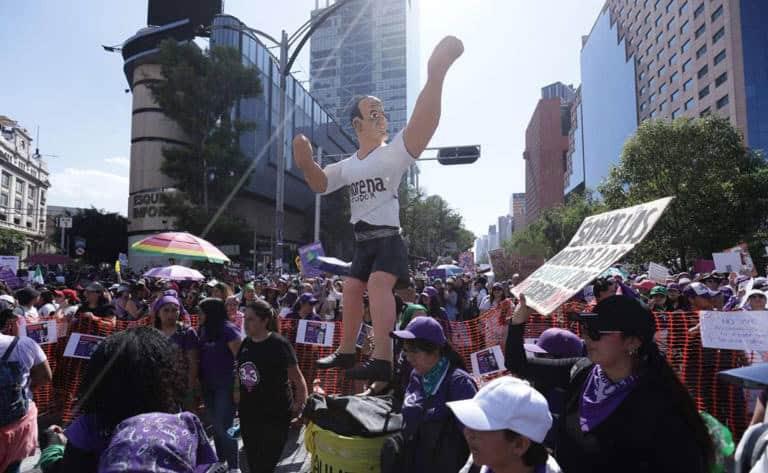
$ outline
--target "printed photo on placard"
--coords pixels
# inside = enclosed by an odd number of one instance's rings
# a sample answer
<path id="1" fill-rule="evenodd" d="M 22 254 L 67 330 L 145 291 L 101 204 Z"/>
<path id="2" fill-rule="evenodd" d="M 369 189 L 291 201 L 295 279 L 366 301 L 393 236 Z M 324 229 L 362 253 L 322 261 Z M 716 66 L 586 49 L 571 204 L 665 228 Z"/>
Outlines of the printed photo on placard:
<path id="1" fill-rule="evenodd" d="M 484 376 L 500 372 L 505 370 L 504 359 L 500 346 L 497 345 L 471 354 L 471 360 L 473 372 L 476 376 Z"/>
<path id="2" fill-rule="evenodd" d="M 373 329 L 372 325 L 367 324 L 362 322 L 356 339 L 356 345 L 358 348 L 362 348 L 366 345 L 366 341 L 373 333 Z"/>
<path id="3" fill-rule="evenodd" d="M 330 347 L 333 345 L 333 337 L 335 326 L 335 324 L 327 322 L 304 320 L 299 320 L 296 343 L 318 345 Z"/>
<path id="4" fill-rule="evenodd" d="M 58 339 L 57 332 L 57 322 L 53 320 L 32 324 L 27 324 L 21 327 L 20 328 L 20 335 L 29 337 L 36 341 L 40 345 L 56 343 Z"/>
<path id="5" fill-rule="evenodd" d="M 64 352 L 64 356 L 69 357 L 85 359 L 89 359 L 98 346 L 105 337 L 76 333 L 72 333 L 68 341 Z"/>

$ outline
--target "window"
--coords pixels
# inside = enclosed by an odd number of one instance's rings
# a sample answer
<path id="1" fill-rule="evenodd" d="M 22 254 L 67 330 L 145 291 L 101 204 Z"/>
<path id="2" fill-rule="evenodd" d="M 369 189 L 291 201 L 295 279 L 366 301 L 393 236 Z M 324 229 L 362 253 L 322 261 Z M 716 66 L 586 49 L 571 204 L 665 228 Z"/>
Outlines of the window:
<path id="1" fill-rule="evenodd" d="M 679 80 L 679 72 L 675 72 L 671 75 L 670 79 L 670 83 L 673 83 Z"/>
<path id="2" fill-rule="evenodd" d="M 659 89 L 659 94 L 663 94 L 667 91 L 668 87 L 669 86 L 665 83 L 661 85 Z"/>
<path id="3" fill-rule="evenodd" d="M 677 109 L 673 111 L 671 115 L 672 119 L 673 119 L 677 118 L 680 114 L 681 110 L 682 109 L 678 108 Z"/>
<path id="4" fill-rule="evenodd" d="M 646 51 L 646 56 L 651 57 L 651 53 L 652 51 L 653 45 L 649 45 Z"/>
<path id="5" fill-rule="evenodd" d="M 682 34 L 687 34 L 690 29 L 690 23 L 689 21 L 685 21 L 681 27 L 680 32 Z"/>
<path id="6" fill-rule="evenodd" d="M 708 71 L 708 65 L 704 65 L 698 72 L 697 75 L 698 79 L 700 79 L 707 75 Z"/>
<path id="7" fill-rule="evenodd" d="M 645 72 L 641 72 L 639 75 L 639 81 L 642 82 L 644 80 L 645 76 Z"/>
<path id="8" fill-rule="evenodd" d="M 699 116 L 702 117 L 704 117 L 710 115 L 711 111 L 711 108 L 709 107 L 705 108 L 707 109 L 702 110 L 702 111 Z"/>
<path id="9" fill-rule="evenodd" d="M 670 100 L 674 102 L 679 96 L 679 90 L 680 89 L 676 90 L 670 95 Z"/>
<path id="10" fill-rule="evenodd" d="M 679 10 L 679 14 L 682 15 L 688 11 L 689 4 L 688 1 L 685 1 Z"/>
<path id="11" fill-rule="evenodd" d="M 675 18 L 673 18 L 668 22 L 667 26 L 667 30 L 671 32 L 675 21 Z"/>
<path id="12" fill-rule="evenodd" d="M 668 44 L 668 46 L 671 47 L 676 43 L 677 39 L 676 35 L 674 35 L 669 39 Z"/>
<path id="13" fill-rule="evenodd" d="M 714 34 L 712 42 L 713 44 L 718 42 L 721 38 L 722 39 L 725 33 L 724 29 L 726 28 L 722 27 Z"/>
<path id="14" fill-rule="evenodd" d="M 640 97 L 641 96 L 645 95 L 645 94 L 647 91 L 646 87 L 642 87 L 639 92 Z"/>
<path id="15" fill-rule="evenodd" d="M 654 109 L 651 113 L 650 116 L 650 118 L 655 118 L 658 114 L 657 110 Z"/>
<path id="16" fill-rule="evenodd" d="M 647 103 L 646 102 L 642 102 L 640 106 L 640 111 L 644 111 L 647 107 Z"/>
<path id="17" fill-rule="evenodd" d="M 711 16 L 712 22 L 716 21 L 716 20 L 722 16 L 723 12 L 723 7 L 724 6 L 720 5 Z"/>
<path id="18" fill-rule="evenodd" d="M 702 4 L 698 6 L 694 12 L 694 18 L 698 18 L 704 11 L 704 3 L 702 3 Z"/>
<path id="19" fill-rule="evenodd" d="M 690 79 L 686 81 L 683 86 L 683 90 L 687 92 L 688 91 L 692 88 L 693 83 L 693 79 Z"/>
<path id="20" fill-rule="evenodd" d="M 691 42 L 691 40 L 687 40 L 682 46 L 681 49 L 681 53 L 684 54 L 688 52 L 690 48 Z"/>
<path id="21" fill-rule="evenodd" d="M 658 27 L 661 21 L 662 17 L 661 13 L 657 18 L 656 18 L 654 23 L 655 27 Z"/>
<path id="22" fill-rule="evenodd" d="M 15 190 L 16 190 L 16 194 L 21 195 L 25 194 L 24 193 L 25 187 L 25 182 L 17 179 Z"/>
<path id="23" fill-rule="evenodd" d="M 666 68 L 664 67 L 666 66 L 661 66 L 658 71 L 658 76 L 661 77 L 664 73 Z"/>
<path id="24" fill-rule="evenodd" d="M 707 51 L 707 47 L 705 43 L 696 53 L 696 58 L 699 59 L 705 55 Z"/>
<path id="25" fill-rule="evenodd" d="M 715 86 L 718 87 L 727 81 L 727 72 L 725 72 L 719 76 L 715 79 Z"/>
<path id="26" fill-rule="evenodd" d="M 697 39 L 703 35 L 705 33 L 706 29 L 706 25 L 704 24 L 702 24 L 695 32 L 694 36 Z"/>
<path id="27" fill-rule="evenodd" d="M 729 99 L 728 95 L 726 95 L 718 99 L 716 103 L 717 109 L 721 109 L 729 104 Z"/>
<path id="28" fill-rule="evenodd" d="M 693 98 L 692 98 L 685 102 L 684 106 L 684 110 L 686 110 L 686 111 L 690 109 L 694 106 L 694 102 L 695 103 Z"/>
<path id="29" fill-rule="evenodd" d="M 656 79 L 656 77 L 654 76 L 652 76 L 649 81 L 648 85 L 650 86 L 648 87 L 653 87 L 655 83 Z"/>
<path id="30" fill-rule="evenodd" d="M 32 204 L 28 204 L 27 207 L 27 215 L 29 216 L 33 216 L 34 214 L 34 207 Z"/>
<path id="31" fill-rule="evenodd" d="M 669 60 L 669 64 L 671 65 L 675 65 L 678 61 L 678 57 L 677 54 L 673 54 L 670 58 Z"/>
<path id="32" fill-rule="evenodd" d="M 10 174 L 3 172 L 2 175 L 2 187 L 7 189 L 8 187 L 9 189 L 11 177 Z"/>
<path id="33" fill-rule="evenodd" d="M 656 0 L 656 2 L 654 4 L 654 9 L 658 9 L 659 5 L 661 1 L 662 0 Z"/>
<path id="34" fill-rule="evenodd" d="M 0 212 L 6 212 L 7 208 L 9 204 L 9 196 L 7 193 L 4 193 L 0 194 Z"/>
<path id="35" fill-rule="evenodd" d="M 687 72 L 690 68 L 692 61 L 692 59 L 688 59 L 683 65 L 682 68 L 683 73 Z"/>
<path id="36" fill-rule="evenodd" d="M 723 50 L 721 52 L 716 55 L 713 61 L 714 66 L 715 65 L 717 65 L 721 62 L 726 58 L 726 52 L 727 51 Z"/>
<path id="37" fill-rule="evenodd" d="M 661 102 L 659 106 L 659 111 L 662 112 L 666 109 L 667 103 L 667 101 L 665 100 Z"/>
<path id="38" fill-rule="evenodd" d="M 651 14 L 649 12 L 644 19 L 644 24 L 648 24 L 649 23 Z"/>
<path id="39" fill-rule="evenodd" d="M 704 88 L 699 91 L 699 99 L 701 99 L 709 95 L 709 86 L 705 86 Z"/>
<path id="40" fill-rule="evenodd" d="M 672 9 L 673 3 L 674 5 L 675 0 L 670 0 L 666 7 L 666 13 L 669 13 Z"/>
<path id="41" fill-rule="evenodd" d="M 22 206 L 22 199 L 18 198 L 16 198 L 15 201 L 15 209 L 19 211 L 21 211 L 23 207 Z"/>
<path id="42" fill-rule="evenodd" d="M 656 96 L 656 94 L 654 93 L 652 93 L 649 98 L 649 103 L 651 103 L 655 100 Z"/>
<path id="43" fill-rule="evenodd" d="M 656 44 L 660 46 L 664 39 L 663 36 L 663 32 L 661 32 L 657 35 L 656 40 Z"/>
<path id="44" fill-rule="evenodd" d="M 656 58 L 657 61 L 660 61 L 662 56 L 664 52 L 663 50 L 659 50 L 657 53 Z"/>

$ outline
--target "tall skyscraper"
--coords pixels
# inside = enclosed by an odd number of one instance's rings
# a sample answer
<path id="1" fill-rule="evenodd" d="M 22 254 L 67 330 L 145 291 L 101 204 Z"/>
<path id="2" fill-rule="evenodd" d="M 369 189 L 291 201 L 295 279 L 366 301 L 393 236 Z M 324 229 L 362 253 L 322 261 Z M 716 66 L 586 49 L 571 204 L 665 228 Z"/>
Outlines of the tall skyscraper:
<path id="1" fill-rule="evenodd" d="M 511 213 L 513 217 L 514 226 L 513 231 L 518 231 L 524 228 L 526 224 L 525 205 L 526 193 L 514 193 L 511 197 Z"/>
<path id="2" fill-rule="evenodd" d="M 333 14 L 311 37 L 311 92 L 346 128 L 354 136 L 349 122 L 348 111 L 351 100 L 355 95 L 373 95 L 381 99 L 390 118 L 390 135 L 393 136 L 403 128 L 415 102 L 419 85 L 418 72 L 420 66 L 418 58 L 418 0 L 379 0 L 372 2 L 360 0 L 353 0 Z M 316 0 L 313 16 L 322 14 L 333 2 Z"/>
<path id="3" fill-rule="evenodd" d="M 531 222 L 538 218 L 542 211 L 563 203 L 563 178 L 566 168 L 566 162 L 569 146 L 568 138 L 570 130 L 571 108 L 574 92 L 572 88 L 567 94 L 553 94 L 561 83 L 542 89 L 542 94 L 553 98 L 540 98 L 526 131 L 526 146 L 524 154 L 526 170 L 526 202 L 525 207 L 526 221 Z M 565 90 L 560 87 L 561 92 Z"/>
<path id="4" fill-rule="evenodd" d="M 512 236 L 513 226 L 513 217 L 509 215 L 499 216 L 497 224 L 498 224 L 498 233 L 499 243 L 500 247 L 504 241 L 510 240 Z"/>
<path id="5" fill-rule="evenodd" d="M 499 241 L 498 236 L 497 229 L 496 225 L 490 225 L 488 231 L 488 251 L 490 251 L 499 248 Z"/>
<path id="6" fill-rule="evenodd" d="M 573 102 L 575 91 L 572 85 L 566 85 L 559 81 L 542 88 L 541 91 L 541 95 L 542 99 L 550 99 L 559 98 L 563 102 Z"/>

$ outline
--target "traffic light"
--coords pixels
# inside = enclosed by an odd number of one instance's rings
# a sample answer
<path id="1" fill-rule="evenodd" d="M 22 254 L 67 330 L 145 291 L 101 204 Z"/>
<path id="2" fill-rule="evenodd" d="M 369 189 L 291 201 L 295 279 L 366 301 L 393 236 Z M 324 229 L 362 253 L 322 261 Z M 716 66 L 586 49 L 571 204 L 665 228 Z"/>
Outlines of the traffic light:
<path id="1" fill-rule="evenodd" d="M 480 145 L 474 145 L 470 146 L 446 147 L 438 149 L 438 162 L 443 165 L 455 165 L 472 164 L 480 157 L 481 151 Z"/>

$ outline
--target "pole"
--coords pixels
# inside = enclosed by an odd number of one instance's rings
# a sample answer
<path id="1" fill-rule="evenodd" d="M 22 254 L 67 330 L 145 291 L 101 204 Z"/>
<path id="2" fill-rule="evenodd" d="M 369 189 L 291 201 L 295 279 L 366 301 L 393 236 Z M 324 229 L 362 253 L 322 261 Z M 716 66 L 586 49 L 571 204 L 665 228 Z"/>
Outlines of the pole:
<path id="1" fill-rule="evenodd" d="M 282 273 L 283 242 L 284 230 L 284 195 L 285 173 L 286 168 L 285 159 L 285 143 L 286 99 L 286 84 L 288 52 L 288 37 L 287 33 L 284 29 L 281 36 L 278 74 L 280 74 L 279 87 L 279 112 L 278 125 L 276 130 L 278 142 L 277 149 L 276 203 L 275 216 L 275 235 L 274 258 L 275 268 Z"/>
<path id="2" fill-rule="evenodd" d="M 257 230 L 255 226 L 253 234 L 253 252 L 252 269 L 255 276 L 257 273 Z"/>
<path id="3" fill-rule="evenodd" d="M 315 207 L 314 230 L 314 242 L 320 241 L 320 229 L 321 207 L 321 196 L 318 192 L 315 195 Z M 317 161 L 318 165 L 322 168 L 323 164 L 322 147 L 318 147 L 317 152 Z"/>
<path id="4" fill-rule="evenodd" d="M 61 243 L 60 248 L 61 246 L 62 254 L 66 254 L 68 253 L 66 248 L 65 247 L 65 242 L 66 228 L 62 227 L 61 230 Z"/>

